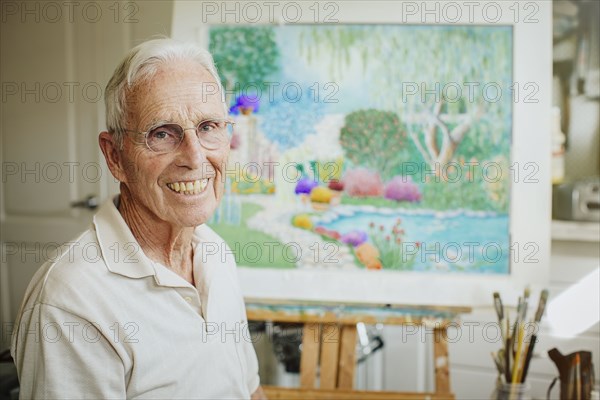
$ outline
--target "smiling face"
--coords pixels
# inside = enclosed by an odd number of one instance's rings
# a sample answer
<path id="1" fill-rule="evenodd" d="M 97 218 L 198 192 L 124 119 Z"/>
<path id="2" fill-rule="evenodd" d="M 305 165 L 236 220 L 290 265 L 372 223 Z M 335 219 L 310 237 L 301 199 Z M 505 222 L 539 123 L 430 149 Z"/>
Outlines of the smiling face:
<path id="1" fill-rule="evenodd" d="M 220 93 L 214 93 L 217 84 L 211 74 L 201 66 L 192 62 L 184 61 L 163 65 L 152 78 L 134 87 L 128 94 L 126 129 L 134 132 L 126 132 L 119 158 L 118 178 L 129 192 L 133 208 L 150 221 L 162 221 L 177 227 L 193 227 L 208 221 L 221 200 L 224 178 L 223 172 L 229 151 L 229 139 L 225 140 L 220 146 L 209 150 L 202 146 L 193 129 L 186 129 L 181 143 L 177 149 L 163 154 L 154 152 L 147 147 L 143 135 L 135 132 L 146 132 L 151 128 L 163 123 L 176 123 L 185 128 L 196 127 L 201 120 L 227 117 Z"/>

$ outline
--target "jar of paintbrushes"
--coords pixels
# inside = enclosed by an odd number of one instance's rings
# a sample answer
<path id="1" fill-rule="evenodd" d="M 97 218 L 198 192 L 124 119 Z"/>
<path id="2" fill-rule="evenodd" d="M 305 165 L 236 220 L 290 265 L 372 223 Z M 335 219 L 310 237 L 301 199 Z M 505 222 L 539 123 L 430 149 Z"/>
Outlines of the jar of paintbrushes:
<path id="1" fill-rule="evenodd" d="M 492 393 L 491 400 L 531 400 L 532 398 L 530 394 L 530 388 L 529 384 L 525 383 L 519 384 L 506 383 L 498 380 L 494 392 Z"/>
<path id="2" fill-rule="evenodd" d="M 537 338 L 538 327 L 545 309 L 548 296 L 548 291 L 544 289 L 541 293 L 536 313 L 532 321 L 526 322 L 530 293 L 530 288 L 526 288 L 523 297 L 519 298 L 516 315 L 512 326 L 509 314 L 505 311 L 499 292 L 494 292 L 494 306 L 498 319 L 503 345 L 501 349 L 496 352 L 492 352 L 492 357 L 498 371 L 498 377 L 495 389 L 492 394 L 492 400 L 531 400 L 530 387 L 526 381 L 528 371 Z"/>

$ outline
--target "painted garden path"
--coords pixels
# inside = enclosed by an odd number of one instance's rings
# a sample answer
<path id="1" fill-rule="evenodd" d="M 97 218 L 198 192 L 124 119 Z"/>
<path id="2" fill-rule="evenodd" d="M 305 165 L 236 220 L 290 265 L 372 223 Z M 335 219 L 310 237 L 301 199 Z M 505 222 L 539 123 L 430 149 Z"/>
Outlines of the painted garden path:
<path id="1" fill-rule="evenodd" d="M 346 245 L 324 241 L 321 236 L 310 231 L 298 228 L 292 226 L 290 221 L 295 214 L 302 212 L 308 212 L 312 211 L 305 206 L 297 204 L 284 205 L 273 196 L 262 196 L 246 195 L 243 200 L 260 205 L 263 209 L 246 221 L 247 227 L 263 232 L 272 236 L 283 243 L 288 258 L 295 260 L 298 268 L 324 268 L 347 269 L 357 269 L 353 256 Z"/>

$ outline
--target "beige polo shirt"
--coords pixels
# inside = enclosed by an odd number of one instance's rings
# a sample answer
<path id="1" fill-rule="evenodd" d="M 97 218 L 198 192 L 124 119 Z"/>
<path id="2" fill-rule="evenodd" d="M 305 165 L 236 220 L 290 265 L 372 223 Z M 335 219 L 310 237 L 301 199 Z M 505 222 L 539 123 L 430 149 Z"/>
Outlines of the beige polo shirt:
<path id="1" fill-rule="evenodd" d="M 240 289 L 233 255 L 221 238 L 206 225 L 196 227 L 194 234 L 194 255 L 193 270 L 196 287 L 162 265 L 146 257 L 112 201 L 107 201 L 95 216 L 92 227 L 40 268 L 29 285 L 13 331 L 11 352 L 18 370 L 22 398 L 81 398 L 246 399 L 259 387 L 258 363 L 249 335 L 244 304 Z"/>

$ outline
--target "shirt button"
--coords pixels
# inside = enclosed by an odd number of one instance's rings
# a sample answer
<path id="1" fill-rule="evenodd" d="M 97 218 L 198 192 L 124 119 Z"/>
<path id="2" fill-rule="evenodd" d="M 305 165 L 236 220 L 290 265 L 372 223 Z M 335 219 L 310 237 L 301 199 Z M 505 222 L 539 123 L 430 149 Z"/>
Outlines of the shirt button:
<path id="1" fill-rule="evenodd" d="M 185 300 L 189 303 L 193 302 L 192 301 L 192 298 L 188 296 L 184 297 Z"/>

